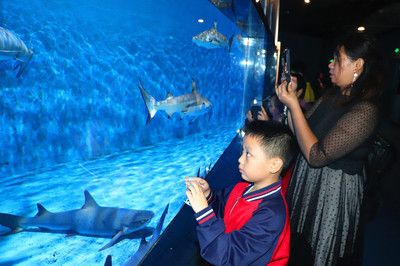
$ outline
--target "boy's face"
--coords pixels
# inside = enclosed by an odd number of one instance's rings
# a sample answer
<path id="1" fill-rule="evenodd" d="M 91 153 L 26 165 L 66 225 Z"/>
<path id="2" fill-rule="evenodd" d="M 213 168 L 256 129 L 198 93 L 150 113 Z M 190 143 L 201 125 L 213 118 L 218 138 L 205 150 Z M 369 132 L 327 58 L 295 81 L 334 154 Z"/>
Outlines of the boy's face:
<path id="1" fill-rule="evenodd" d="M 243 140 L 243 149 L 242 154 L 239 159 L 239 170 L 243 179 L 249 182 L 257 183 L 262 182 L 271 175 L 271 167 L 275 158 L 269 158 L 265 152 L 262 147 L 259 140 L 253 136 L 245 136 Z"/>

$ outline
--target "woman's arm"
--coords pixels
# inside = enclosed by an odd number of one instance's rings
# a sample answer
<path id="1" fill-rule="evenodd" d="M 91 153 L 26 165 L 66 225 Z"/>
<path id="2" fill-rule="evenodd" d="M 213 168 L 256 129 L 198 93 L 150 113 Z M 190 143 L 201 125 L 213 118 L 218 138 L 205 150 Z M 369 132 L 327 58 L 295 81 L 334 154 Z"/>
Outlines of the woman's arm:
<path id="1" fill-rule="evenodd" d="M 291 130 L 293 133 L 294 135 L 295 133 L 294 128 L 291 116 L 291 112 L 289 110 L 287 116 L 288 125 Z"/>
<path id="2" fill-rule="evenodd" d="M 289 111 L 290 117 L 288 117 L 289 125 L 292 129 L 295 134 L 300 148 L 307 161 L 309 161 L 311 148 L 314 144 L 318 142 L 317 138 L 310 128 L 303 112 L 296 94 L 297 80 L 292 77 L 292 81 L 286 89 L 286 82 L 283 82 L 280 86 L 276 88 L 276 93 L 282 103 L 288 107 Z"/>
<path id="3" fill-rule="evenodd" d="M 311 148 L 309 164 L 314 167 L 322 167 L 342 157 L 351 152 L 367 140 L 375 130 L 378 120 L 378 109 L 376 105 L 368 102 L 360 102 L 351 107 L 351 109 L 343 115 L 341 117 L 327 132 L 323 139 L 320 139 L 316 145 Z"/>
<path id="4" fill-rule="evenodd" d="M 289 107 L 291 115 L 291 122 L 293 127 L 293 131 L 295 134 L 300 148 L 308 163 L 310 159 L 310 152 L 313 145 L 318 142 L 317 138 L 310 128 L 298 101 L 297 103 L 290 107 Z"/>

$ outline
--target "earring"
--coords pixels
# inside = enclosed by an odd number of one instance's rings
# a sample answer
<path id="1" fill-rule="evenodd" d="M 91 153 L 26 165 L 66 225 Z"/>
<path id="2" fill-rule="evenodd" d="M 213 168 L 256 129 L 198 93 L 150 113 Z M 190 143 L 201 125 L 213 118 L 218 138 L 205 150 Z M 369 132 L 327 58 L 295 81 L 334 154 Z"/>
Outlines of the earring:
<path id="1" fill-rule="evenodd" d="M 354 83 L 358 76 L 357 72 L 356 74 L 355 72 L 353 76 L 353 81 L 352 82 Z"/>

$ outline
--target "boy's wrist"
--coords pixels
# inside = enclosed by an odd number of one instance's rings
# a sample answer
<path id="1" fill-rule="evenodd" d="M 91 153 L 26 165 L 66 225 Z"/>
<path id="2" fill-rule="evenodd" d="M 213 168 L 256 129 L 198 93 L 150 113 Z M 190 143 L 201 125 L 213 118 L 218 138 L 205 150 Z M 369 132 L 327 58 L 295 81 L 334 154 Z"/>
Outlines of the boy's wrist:
<path id="1" fill-rule="evenodd" d="M 200 225 L 208 221 L 213 218 L 215 219 L 215 214 L 211 206 L 209 206 L 194 214 L 195 218 L 199 225 Z"/>

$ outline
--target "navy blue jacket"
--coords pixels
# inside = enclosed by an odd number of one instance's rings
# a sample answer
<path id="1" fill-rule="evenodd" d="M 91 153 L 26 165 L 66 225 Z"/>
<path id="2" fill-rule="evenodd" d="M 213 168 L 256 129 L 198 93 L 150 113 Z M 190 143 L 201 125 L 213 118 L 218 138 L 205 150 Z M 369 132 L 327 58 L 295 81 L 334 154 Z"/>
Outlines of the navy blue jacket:
<path id="1" fill-rule="evenodd" d="M 252 184 L 241 182 L 230 188 L 217 192 L 213 192 L 210 201 L 211 205 L 205 209 L 195 214 L 196 220 L 198 221 L 197 232 L 201 250 L 201 256 L 210 263 L 215 265 L 287 265 L 289 254 L 289 241 L 290 237 L 289 222 L 286 202 L 281 193 L 281 183 L 277 182 L 263 189 L 251 192 L 246 194 Z"/>

